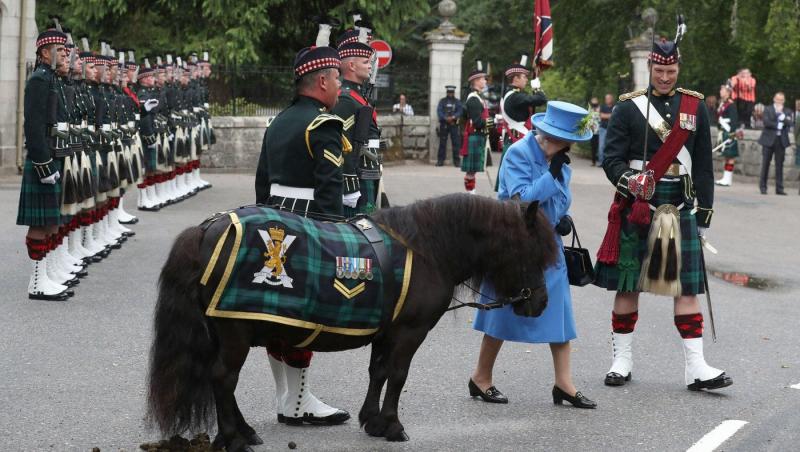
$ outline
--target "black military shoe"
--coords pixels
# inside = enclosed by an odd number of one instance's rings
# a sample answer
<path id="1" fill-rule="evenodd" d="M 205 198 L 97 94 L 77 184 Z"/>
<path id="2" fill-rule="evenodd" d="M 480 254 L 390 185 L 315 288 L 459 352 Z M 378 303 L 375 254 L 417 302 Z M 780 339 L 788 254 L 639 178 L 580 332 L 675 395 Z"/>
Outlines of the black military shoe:
<path id="1" fill-rule="evenodd" d="M 632 374 L 629 372 L 627 376 L 623 376 L 615 372 L 611 372 L 606 375 L 604 380 L 604 384 L 608 386 L 623 386 L 627 382 L 631 380 Z"/>

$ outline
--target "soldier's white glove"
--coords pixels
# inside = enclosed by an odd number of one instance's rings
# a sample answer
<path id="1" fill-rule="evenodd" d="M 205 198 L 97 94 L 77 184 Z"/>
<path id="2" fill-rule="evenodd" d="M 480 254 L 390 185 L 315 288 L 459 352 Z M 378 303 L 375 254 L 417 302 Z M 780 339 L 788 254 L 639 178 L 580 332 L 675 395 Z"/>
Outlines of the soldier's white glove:
<path id="1" fill-rule="evenodd" d="M 699 226 L 697 228 L 698 236 L 704 238 L 706 238 L 706 233 L 708 228 Z"/>
<path id="2" fill-rule="evenodd" d="M 60 177 L 60 173 L 57 171 L 45 178 L 40 179 L 41 183 L 49 185 L 53 185 L 57 182 Z"/>
<path id="3" fill-rule="evenodd" d="M 720 126 L 724 131 L 729 133 L 731 130 L 730 122 L 730 118 L 720 118 L 719 120 L 719 124 Z"/>
<path id="4" fill-rule="evenodd" d="M 541 83 L 537 76 L 537 78 L 530 80 L 530 85 L 533 90 L 537 90 L 541 89 Z"/>
<path id="5" fill-rule="evenodd" d="M 149 112 L 155 108 L 159 105 L 159 100 L 157 99 L 149 99 L 144 103 L 144 107 L 147 113 L 148 112 Z"/>

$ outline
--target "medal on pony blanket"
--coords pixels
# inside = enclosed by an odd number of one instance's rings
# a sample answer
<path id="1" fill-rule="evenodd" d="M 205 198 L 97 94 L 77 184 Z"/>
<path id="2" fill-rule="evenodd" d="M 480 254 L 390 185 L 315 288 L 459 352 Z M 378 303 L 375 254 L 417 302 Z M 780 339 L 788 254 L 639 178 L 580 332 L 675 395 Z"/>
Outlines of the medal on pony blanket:
<path id="1" fill-rule="evenodd" d="M 680 279 L 681 263 L 681 246 L 680 213 L 675 205 L 669 204 L 663 204 L 657 208 L 652 220 L 648 237 L 648 251 L 646 257 L 643 261 L 640 272 L 639 287 L 641 291 L 648 292 L 655 294 L 676 297 L 683 293 Z"/>

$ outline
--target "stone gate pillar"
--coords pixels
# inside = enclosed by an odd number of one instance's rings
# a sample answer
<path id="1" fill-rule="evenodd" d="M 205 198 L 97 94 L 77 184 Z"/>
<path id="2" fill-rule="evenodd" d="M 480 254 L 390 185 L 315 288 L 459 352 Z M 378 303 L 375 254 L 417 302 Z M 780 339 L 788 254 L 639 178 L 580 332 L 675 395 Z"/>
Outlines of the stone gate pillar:
<path id="1" fill-rule="evenodd" d="M 436 110 L 439 100 L 446 95 L 445 85 L 453 85 L 457 86 L 456 97 L 460 97 L 462 55 L 466 44 L 469 40 L 470 35 L 459 30 L 448 20 L 456 13 L 456 3 L 452 0 L 441 0 L 438 5 L 438 11 L 443 19 L 439 27 L 425 33 L 424 37 L 428 43 L 429 55 L 429 106 L 430 124 L 428 161 L 436 162 L 439 140 L 436 131 L 438 120 Z M 448 162 L 453 154 L 448 151 Z"/>

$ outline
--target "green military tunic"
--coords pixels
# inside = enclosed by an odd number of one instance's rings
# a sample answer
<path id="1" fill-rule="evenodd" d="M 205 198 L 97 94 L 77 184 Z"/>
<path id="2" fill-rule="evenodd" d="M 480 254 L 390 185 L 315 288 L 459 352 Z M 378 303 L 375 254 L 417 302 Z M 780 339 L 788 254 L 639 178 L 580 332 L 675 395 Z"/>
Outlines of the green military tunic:
<path id="1" fill-rule="evenodd" d="M 273 195 L 271 199 L 270 187 L 273 183 L 288 187 L 313 189 L 313 199 L 308 206 L 309 211 L 332 215 L 342 216 L 342 195 L 343 191 L 342 170 L 345 159 L 343 155 L 351 151 L 349 144 L 342 139 L 343 121 L 338 116 L 327 113 L 324 105 L 317 100 L 303 95 L 298 95 L 291 105 L 274 118 L 265 133 L 258 165 L 255 184 L 256 202 L 262 204 L 281 202 Z"/>
<path id="2" fill-rule="evenodd" d="M 52 158 L 50 143 L 50 128 L 55 126 L 56 119 L 48 107 L 49 99 L 58 95 L 55 84 L 56 73 L 47 65 L 38 65 L 26 83 L 24 98 L 24 133 L 27 152 L 24 164 L 17 219 L 17 225 L 40 226 L 52 226 L 60 224 L 61 184 L 59 180 L 54 184 L 45 184 L 40 181 L 56 172 L 63 173 L 58 160 Z"/>
<path id="3" fill-rule="evenodd" d="M 683 296 L 703 293 L 703 281 L 700 244 L 697 227 L 708 227 L 711 219 L 713 202 L 714 188 L 709 115 L 704 102 L 699 102 L 694 118 L 695 130 L 691 132 L 684 146 L 691 156 L 692 166 L 691 174 L 673 177 L 666 175 L 657 183 L 654 196 L 649 202 L 653 208 L 668 203 L 678 207 L 680 215 L 681 245 L 681 266 L 680 278 Z M 643 160 L 646 119 L 631 99 L 647 95 L 646 89 L 621 95 L 609 121 L 603 166 L 608 179 L 622 196 L 630 197 L 627 187 L 628 179 L 640 171 L 629 168 L 631 160 Z M 622 212 L 622 227 L 619 259 L 616 265 L 597 263 L 595 285 L 616 291 L 636 291 L 642 262 L 647 252 L 647 240 L 648 228 L 629 223 L 627 219 L 630 207 Z M 681 97 L 690 95 L 703 99 L 702 94 L 679 88 L 666 95 L 653 94 L 651 102 L 670 129 L 678 119 Z M 647 130 L 647 161 L 651 160 L 663 143 L 653 129 Z"/>
<path id="4" fill-rule="evenodd" d="M 337 103 L 331 112 L 339 117 L 343 120 L 343 134 L 356 150 L 367 143 L 357 143 L 354 139 L 354 134 L 359 110 L 364 106 L 355 98 L 354 93 L 362 99 L 361 87 L 358 83 L 348 80 L 343 80 L 340 94 Z M 359 157 L 359 152 L 351 152 L 344 155 L 344 163 L 342 167 L 343 185 L 343 195 L 351 195 L 354 193 L 360 193 L 361 185 L 358 177 Z M 344 216 L 351 217 L 359 213 L 359 209 L 347 206 L 343 206 Z"/>

